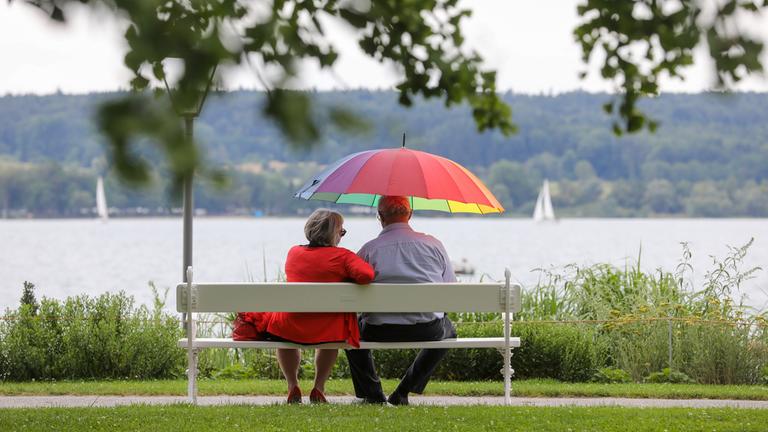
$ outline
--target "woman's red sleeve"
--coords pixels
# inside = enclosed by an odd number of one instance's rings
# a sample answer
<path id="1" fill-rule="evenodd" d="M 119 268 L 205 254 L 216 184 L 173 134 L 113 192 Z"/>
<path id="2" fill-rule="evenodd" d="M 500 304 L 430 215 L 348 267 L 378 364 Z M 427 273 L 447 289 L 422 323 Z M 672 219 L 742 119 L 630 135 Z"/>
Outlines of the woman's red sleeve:
<path id="1" fill-rule="evenodd" d="M 347 251 L 344 259 L 346 271 L 350 279 L 359 284 L 368 284 L 372 282 L 374 278 L 374 270 L 372 266 L 361 258 L 351 251 Z"/>

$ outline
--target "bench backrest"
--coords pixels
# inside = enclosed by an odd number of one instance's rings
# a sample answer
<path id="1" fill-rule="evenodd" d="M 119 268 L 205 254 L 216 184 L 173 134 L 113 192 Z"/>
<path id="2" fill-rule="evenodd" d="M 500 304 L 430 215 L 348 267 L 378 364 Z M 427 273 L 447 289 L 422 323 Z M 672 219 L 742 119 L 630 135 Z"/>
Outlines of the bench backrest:
<path id="1" fill-rule="evenodd" d="M 506 303 L 505 283 L 435 283 L 413 284 L 382 284 L 358 285 L 350 283 L 287 283 L 196 283 L 192 285 L 193 298 L 192 312 L 278 311 L 287 312 L 422 312 L 433 311 L 456 312 L 504 312 Z M 176 298 L 177 312 L 187 312 L 187 284 L 179 284 L 177 288 Z M 520 285 L 511 285 L 510 312 L 515 313 L 520 310 Z"/>

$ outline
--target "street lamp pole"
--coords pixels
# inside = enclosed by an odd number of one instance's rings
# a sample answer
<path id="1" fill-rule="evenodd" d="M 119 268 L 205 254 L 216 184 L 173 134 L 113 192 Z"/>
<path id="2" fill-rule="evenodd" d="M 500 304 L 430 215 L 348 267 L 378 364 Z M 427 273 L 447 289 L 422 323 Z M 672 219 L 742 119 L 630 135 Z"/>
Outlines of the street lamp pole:
<path id="1" fill-rule="evenodd" d="M 192 266 L 193 254 L 193 182 L 194 172 L 190 172 L 184 177 L 182 190 L 183 198 L 183 255 L 182 278 L 183 282 L 188 282 L 187 277 L 187 269 Z M 174 109 L 178 115 L 184 119 L 185 125 L 185 138 L 190 145 L 192 145 L 194 136 L 194 120 L 200 113 L 207 97 L 216 71 L 216 65 L 211 70 L 211 71 L 206 87 L 202 90 L 196 106 L 192 107 L 180 106 L 171 89 L 166 79 L 164 77 L 164 83 Z"/>
<path id="2" fill-rule="evenodd" d="M 183 269 L 182 267 L 183 282 L 188 282 L 187 277 L 187 269 L 192 266 L 193 250 L 193 181 L 194 172 L 190 172 L 183 180 Z M 188 114 L 184 116 L 185 122 L 185 135 L 189 143 L 193 143 L 194 131 L 194 115 Z"/>

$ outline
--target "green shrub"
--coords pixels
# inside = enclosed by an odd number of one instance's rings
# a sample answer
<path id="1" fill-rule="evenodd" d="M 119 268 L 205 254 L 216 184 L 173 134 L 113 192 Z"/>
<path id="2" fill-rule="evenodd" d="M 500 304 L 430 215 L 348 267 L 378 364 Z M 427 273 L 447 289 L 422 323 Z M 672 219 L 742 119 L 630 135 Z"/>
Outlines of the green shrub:
<path id="1" fill-rule="evenodd" d="M 211 376 L 211 378 L 216 379 L 249 379 L 258 378 L 258 375 L 254 374 L 252 369 L 249 369 L 246 365 L 239 363 L 235 363 L 230 365 L 229 365 L 220 370 L 214 372 Z"/>
<path id="2" fill-rule="evenodd" d="M 629 373 L 621 369 L 611 368 L 599 368 L 593 375 L 591 379 L 592 382 L 603 383 L 629 383 L 633 381 Z"/>
<path id="3" fill-rule="evenodd" d="M 673 371 L 672 372 L 669 368 L 665 368 L 661 371 L 652 373 L 643 379 L 644 381 L 650 383 L 664 383 L 687 384 L 692 384 L 697 382 L 691 378 L 683 372 Z"/>
<path id="4" fill-rule="evenodd" d="M 668 339 L 667 322 L 630 322 L 622 324 L 606 325 L 601 327 L 598 336 L 608 349 L 603 361 L 605 365 L 627 371 L 633 381 L 640 381 L 650 373 L 669 366 L 668 361 Z"/>
<path id="5" fill-rule="evenodd" d="M 538 285 L 524 291 L 522 296 L 523 310 L 515 316 L 528 320 L 595 321 L 595 340 L 600 366 L 622 369 L 629 373 L 633 380 L 639 381 L 652 372 L 671 367 L 694 378 L 697 382 L 711 384 L 755 384 L 761 380 L 760 368 L 768 362 L 768 337 L 765 316 L 738 302 L 741 285 L 761 269 L 745 267 L 744 259 L 753 242 L 751 240 L 741 247 L 729 247 L 729 252 L 723 258 L 714 258 L 701 286 L 695 287 L 691 262 L 692 253 L 684 243 L 682 258 L 674 272 L 662 270 L 647 273 L 641 270 L 640 259 L 621 268 L 605 264 L 582 267 L 572 265 L 556 270 L 541 270 L 542 276 Z"/>
<path id="6" fill-rule="evenodd" d="M 511 334 L 522 339 L 521 347 L 513 350 L 512 366 L 515 371 L 514 378 L 553 378 L 565 381 L 587 381 L 595 370 L 597 346 L 592 339 L 592 331 L 565 326 L 531 323 L 513 322 Z M 502 357 L 496 349 L 451 349 L 438 367 L 432 378 L 444 380 L 501 380 Z M 417 350 L 380 350 L 373 353 L 379 375 L 385 378 L 400 378 L 416 356 Z M 463 323 L 457 326 L 458 337 L 499 337 L 503 335 L 502 322 Z"/>
<path id="7" fill-rule="evenodd" d="M 675 359 L 676 368 L 690 376 L 695 377 L 698 382 L 710 384 L 753 384 L 758 381 L 761 361 L 760 354 L 753 346 L 748 328 L 724 324 L 692 323 L 682 327 L 680 331 L 674 335 L 676 352 Z"/>
<path id="8" fill-rule="evenodd" d="M 44 299 L 38 305 L 23 304 L 15 311 L 8 311 L 4 324 L 0 328 L 0 377 L 5 380 L 84 379 L 153 378 L 165 378 L 179 376 L 183 370 L 184 352 L 175 345 L 182 332 L 177 319 L 162 312 L 162 305 L 151 310 L 143 306 L 135 307 L 133 298 L 122 293 L 106 294 L 94 298 L 86 296 L 70 297 L 63 301 Z M 32 298 L 25 285 L 25 298 Z"/>

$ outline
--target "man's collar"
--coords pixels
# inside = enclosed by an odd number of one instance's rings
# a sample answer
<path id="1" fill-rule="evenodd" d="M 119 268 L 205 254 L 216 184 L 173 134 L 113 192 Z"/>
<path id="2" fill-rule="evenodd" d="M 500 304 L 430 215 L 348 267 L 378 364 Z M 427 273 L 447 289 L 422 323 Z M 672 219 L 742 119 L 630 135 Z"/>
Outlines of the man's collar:
<path id="1" fill-rule="evenodd" d="M 399 223 L 393 223 L 388 225 L 382 229 L 381 234 L 391 231 L 401 229 L 405 229 L 412 230 L 412 229 L 407 222 L 401 222 Z"/>

